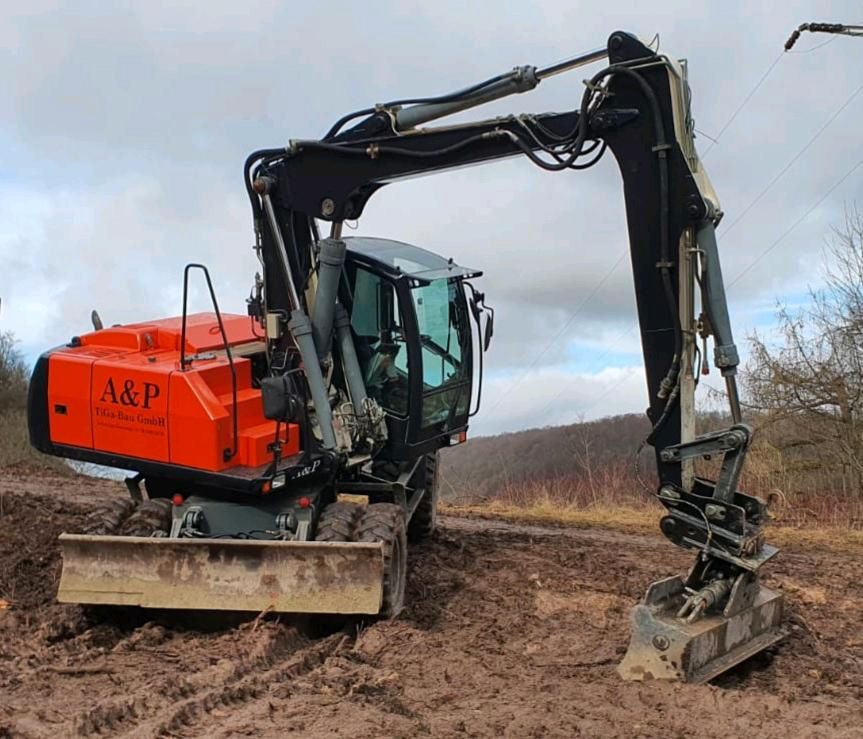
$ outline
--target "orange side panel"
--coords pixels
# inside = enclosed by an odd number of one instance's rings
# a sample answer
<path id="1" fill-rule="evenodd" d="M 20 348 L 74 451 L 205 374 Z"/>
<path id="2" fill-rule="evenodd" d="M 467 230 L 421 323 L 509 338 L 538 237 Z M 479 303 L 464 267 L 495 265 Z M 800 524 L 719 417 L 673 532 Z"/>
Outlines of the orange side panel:
<path id="1" fill-rule="evenodd" d="M 237 396 L 238 445 L 236 457 L 224 459 L 233 442 L 232 418 L 234 410 L 230 367 L 223 352 L 220 332 L 213 314 L 189 315 L 186 346 L 187 356 L 194 359 L 184 372 L 179 369 L 180 318 L 172 318 L 105 329 L 83 335 L 79 346 L 61 349 L 51 356 L 49 374 L 50 429 L 52 441 L 135 458 L 222 473 L 236 467 L 261 467 L 271 462 L 276 423 L 263 417 L 260 389 L 253 387 L 250 359 L 235 356 Z M 247 344 L 256 339 L 246 315 L 224 315 L 224 323 L 230 344 Z M 282 458 L 299 454 L 300 430 L 295 423 L 281 426 Z"/>
<path id="2" fill-rule="evenodd" d="M 170 461 L 174 464 L 215 471 L 224 470 L 228 465 L 223 456 L 225 449 L 230 449 L 232 444 L 230 416 L 204 379 L 205 373 L 196 371 L 178 372 L 172 373 L 170 381 L 171 415 Z"/>
<path id="3" fill-rule="evenodd" d="M 93 448 L 92 424 L 90 402 L 91 375 L 93 358 L 86 356 L 77 356 L 70 352 L 56 352 L 49 357 L 48 388 L 48 405 L 50 438 L 53 443 L 88 448 Z"/>
<path id="4" fill-rule="evenodd" d="M 151 366 L 135 362 L 131 357 L 124 361 L 100 360 L 93 365 L 92 384 L 93 441 L 96 449 L 161 462 L 169 462 L 168 414 L 169 378 L 172 367 L 166 363 L 155 363 Z"/>
<path id="5" fill-rule="evenodd" d="M 245 466 L 256 467 L 270 463 L 273 459 L 272 445 L 275 440 L 275 422 L 267 421 L 259 425 L 241 430 L 239 448 L 240 464 Z M 283 445 L 281 455 L 283 459 L 299 453 L 299 426 L 295 424 L 282 424 L 280 435 Z"/>
<path id="6" fill-rule="evenodd" d="M 196 372 L 199 373 L 217 396 L 231 393 L 231 377 L 230 366 L 223 357 L 216 360 L 209 360 L 205 362 L 197 362 L 192 365 Z M 251 387 L 251 364 L 249 360 L 244 358 L 235 358 L 234 361 L 237 378 L 237 385 L 238 391 Z"/>

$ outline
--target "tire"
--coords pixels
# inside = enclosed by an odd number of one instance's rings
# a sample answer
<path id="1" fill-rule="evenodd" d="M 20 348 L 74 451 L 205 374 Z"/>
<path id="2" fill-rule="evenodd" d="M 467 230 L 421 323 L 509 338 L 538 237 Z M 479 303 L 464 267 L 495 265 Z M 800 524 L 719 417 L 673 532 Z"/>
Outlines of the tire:
<path id="1" fill-rule="evenodd" d="M 439 460 L 439 453 L 435 452 L 426 455 L 418 473 L 418 486 L 425 488 L 425 492 L 416 509 L 408 525 L 407 534 L 409 542 L 417 543 L 430 538 L 435 528 L 440 485 L 440 480 L 438 472 Z"/>
<path id="2" fill-rule="evenodd" d="M 126 520 L 121 527 L 119 533 L 125 536 L 139 536 L 148 537 L 169 534 L 172 520 L 172 502 L 162 497 L 143 501 L 137 508 Z"/>
<path id="3" fill-rule="evenodd" d="M 123 498 L 104 502 L 100 504 L 86 516 L 82 529 L 82 533 L 88 535 L 108 535 L 116 532 L 134 510 L 136 504 L 130 498 Z"/>
<path id="4" fill-rule="evenodd" d="M 326 506 L 322 512 L 317 524 L 314 540 L 325 542 L 349 542 L 353 541 L 358 524 L 365 510 L 363 506 L 355 504 L 339 502 L 335 502 Z"/>
<path id="5" fill-rule="evenodd" d="M 380 617 L 386 619 L 393 618 L 401 612 L 404 606 L 407 564 L 407 540 L 404 513 L 400 506 L 390 503 L 378 503 L 368 505 L 358 523 L 355 540 L 359 542 L 383 542 L 384 568 L 383 599 Z"/>

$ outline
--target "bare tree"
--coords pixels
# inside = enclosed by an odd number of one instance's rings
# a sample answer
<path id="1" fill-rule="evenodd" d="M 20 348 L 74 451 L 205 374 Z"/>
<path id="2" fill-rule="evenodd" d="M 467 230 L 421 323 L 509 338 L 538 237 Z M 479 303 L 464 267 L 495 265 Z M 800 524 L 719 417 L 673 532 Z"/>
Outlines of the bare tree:
<path id="1" fill-rule="evenodd" d="M 28 377 L 27 368 L 20 354 L 17 350 L 15 340 L 10 332 L 0 332 L 0 413 L 23 408 L 26 404 Z"/>
<path id="2" fill-rule="evenodd" d="M 863 330 L 863 216 L 856 208 L 847 211 L 844 226 L 836 229 L 826 259 L 827 280 L 823 289 L 810 291 L 810 305 L 794 313 L 782 306 L 778 313 L 780 340 L 771 344 L 757 334 L 751 338 L 752 354 L 746 368 L 745 383 L 750 405 L 762 413 L 759 425 L 771 431 L 769 442 L 782 453 L 786 467 L 807 472 L 818 470 L 821 476 L 829 474 L 847 490 L 863 492 Z"/>

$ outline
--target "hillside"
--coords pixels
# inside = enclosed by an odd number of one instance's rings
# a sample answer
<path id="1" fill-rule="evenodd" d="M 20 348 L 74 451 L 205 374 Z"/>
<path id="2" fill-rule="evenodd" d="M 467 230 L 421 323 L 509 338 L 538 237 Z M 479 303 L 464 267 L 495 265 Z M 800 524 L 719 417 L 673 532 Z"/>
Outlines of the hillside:
<path id="1" fill-rule="evenodd" d="M 651 428 L 645 415 L 627 414 L 564 426 L 538 428 L 493 436 L 470 439 L 466 444 L 446 450 L 443 454 L 444 497 L 468 500 L 480 497 L 499 497 L 503 492 L 530 486 L 559 484 L 562 480 L 598 485 L 600 477 L 605 485 L 614 477 L 634 475 L 635 452 Z M 650 450 L 643 450 L 641 460 L 642 474 L 648 477 L 652 465 Z"/>

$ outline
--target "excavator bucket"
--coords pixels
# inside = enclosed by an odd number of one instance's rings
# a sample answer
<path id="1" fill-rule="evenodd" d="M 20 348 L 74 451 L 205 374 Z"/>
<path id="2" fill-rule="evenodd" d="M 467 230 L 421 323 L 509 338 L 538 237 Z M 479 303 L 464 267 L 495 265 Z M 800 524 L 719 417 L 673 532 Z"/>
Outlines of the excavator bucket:
<path id="1" fill-rule="evenodd" d="M 677 616 L 685 598 L 684 582 L 679 576 L 652 583 L 642 602 L 633 608 L 631 643 L 625 656 L 618 668 L 619 675 L 628 680 L 665 679 L 697 684 L 706 682 L 775 643 L 785 635 L 780 627 L 783 607 L 782 596 L 760 585 L 757 580 L 740 579 L 723 611 L 713 615 L 709 614 L 691 622 Z"/>
<path id="2" fill-rule="evenodd" d="M 59 538 L 63 561 L 57 600 L 66 603 L 125 605 L 153 608 L 343 614 L 378 614 L 382 604 L 384 567 L 381 543 L 341 543 L 216 539 L 186 539 L 62 534 Z"/>

